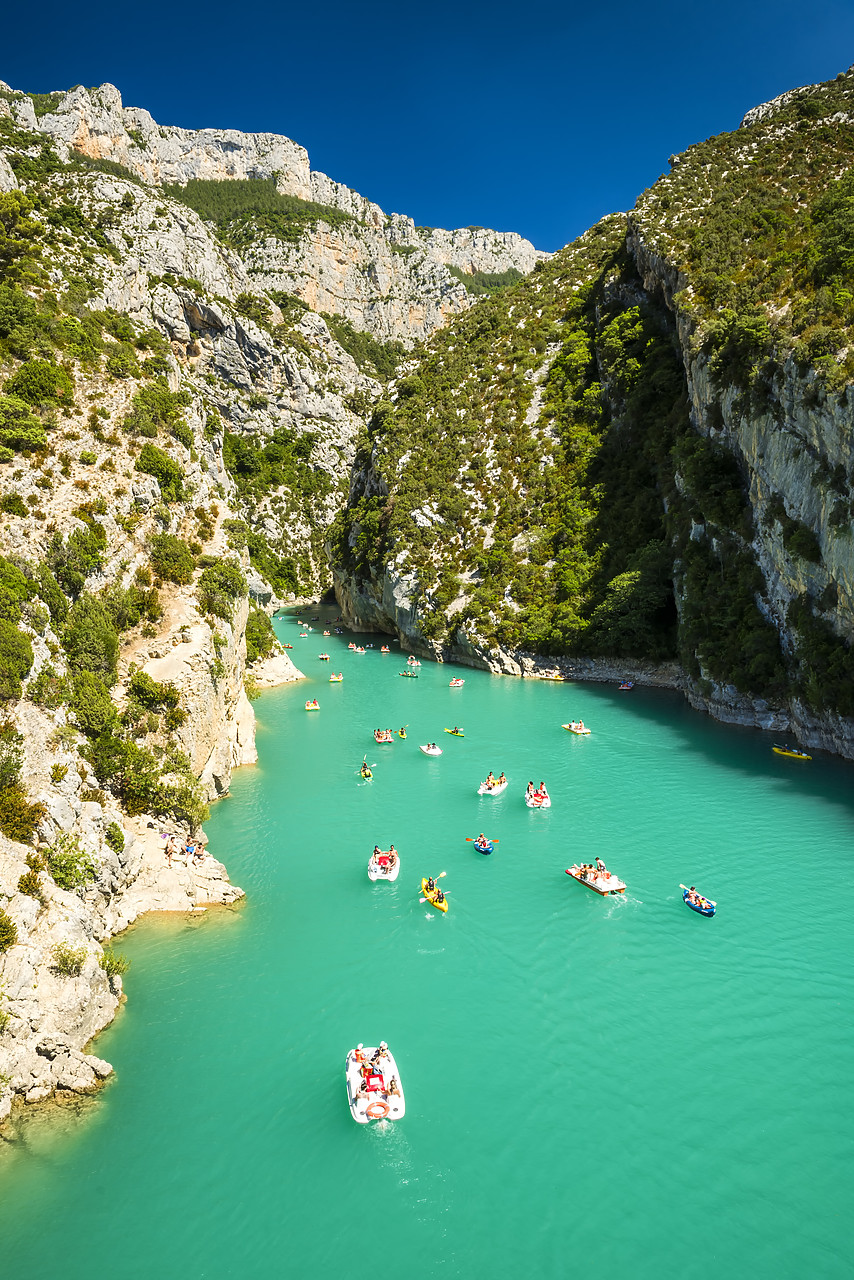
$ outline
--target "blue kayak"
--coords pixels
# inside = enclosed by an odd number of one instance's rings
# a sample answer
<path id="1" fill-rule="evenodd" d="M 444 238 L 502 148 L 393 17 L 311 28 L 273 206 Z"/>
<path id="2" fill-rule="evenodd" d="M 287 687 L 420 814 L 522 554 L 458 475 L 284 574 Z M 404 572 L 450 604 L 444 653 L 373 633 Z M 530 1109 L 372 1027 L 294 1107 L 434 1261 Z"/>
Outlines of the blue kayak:
<path id="1" fill-rule="evenodd" d="M 683 900 L 688 907 L 694 911 L 705 916 L 714 916 L 716 909 L 716 905 L 699 895 L 700 902 L 695 903 L 690 900 L 688 894 L 688 890 L 683 890 Z"/>
<path id="2" fill-rule="evenodd" d="M 484 855 L 492 854 L 494 847 L 493 842 L 487 840 L 485 844 L 481 844 L 478 840 L 473 841 L 474 847 L 478 852 Z"/>

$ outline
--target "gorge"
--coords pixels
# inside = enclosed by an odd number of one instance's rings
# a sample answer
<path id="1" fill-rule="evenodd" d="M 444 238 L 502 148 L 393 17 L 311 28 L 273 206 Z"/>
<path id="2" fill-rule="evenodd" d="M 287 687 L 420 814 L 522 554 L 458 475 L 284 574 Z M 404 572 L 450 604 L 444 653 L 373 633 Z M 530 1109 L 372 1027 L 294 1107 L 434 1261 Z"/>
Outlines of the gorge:
<path id="1" fill-rule="evenodd" d="M 0 1120 L 14 1101 L 92 1088 L 110 1069 L 84 1048 L 116 1012 L 122 985 L 108 941 L 141 912 L 233 903 L 240 894 L 216 859 L 167 867 L 160 834 L 198 832 L 210 801 L 228 792 L 232 768 L 255 759 L 250 692 L 299 675 L 273 637 L 268 612 L 333 588 L 352 627 L 382 630 L 422 655 L 520 675 L 547 666 L 677 685 L 695 707 L 738 723 L 792 730 L 803 744 L 854 758 L 854 458 L 854 71 L 755 108 L 737 130 L 688 148 L 627 214 L 612 214 L 554 256 L 512 232 L 419 227 L 311 169 L 306 150 L 283 136 L 162 127 L 109 86 L 40 95 L 0 86 L 0 696 Z"/>

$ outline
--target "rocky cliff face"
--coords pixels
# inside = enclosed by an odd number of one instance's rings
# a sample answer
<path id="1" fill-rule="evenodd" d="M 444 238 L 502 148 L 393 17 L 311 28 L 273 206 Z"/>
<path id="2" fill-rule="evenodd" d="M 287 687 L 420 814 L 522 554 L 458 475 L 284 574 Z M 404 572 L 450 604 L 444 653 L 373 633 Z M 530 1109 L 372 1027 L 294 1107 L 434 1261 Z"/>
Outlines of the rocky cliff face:
<path id="1" fill-rule="evenodd" d="M 590 257 L 590 233 L 504 296 L 439 334 L 358 461 L 346 517 L 333 540 L 338 597 L 352 619 L 396 633 L 421 652 L 450 655 L 501 670 L 518 669 L 521 652 L 654 656 L 654 646 L 672 644 L 682 660 L 681 684 L 694 705 L 730 721 L 795 732 L 803 743 L 854 757 L 852 452 L 854 319 L 840 256 L 854 143 L 854 75 L 797 90 L 749 113 L 741 129 L 671 159 L 672 170 L 642 197 L 617 240 L 596 261 Z M 672 592 L 670 606 L 657 593 L 666 559 Z"/>
<path id="2" fill-rule="evenodd" d="M 306 229 L 297 245 L 261 235 L 244 256 L 253 292 L 277 289 L 298 295 L 315 311 L 335 312 L 383 340 L 421 338 L 472 304 L 464 284 L 447 271 L 448 265 L 467 275 L 530 271 L 536 261 L 547 256 L 517 234 L 472 227 L 453 231 L 416 227 L 412 219 L 398 214 L 386 215 L 378 205 L 311 168 L 307 151 L 286 137 L 270 134 L 248 134 L 233 130 L 193 130 L 160 126 L 142 108 L 124 108 L 119 91 L 111 84 L 42 96 L 38 117 L 31 99 L 0 84 L 8 99 L 8 109 L 20 127 L 49 137 L 62 155 L 75 154 L 120 165 L 152 188 L 203 180 L 273 180 L 280 193 L 339 210 L 350 217 L 346 226 L 331 227 L 321 222 Z"/>

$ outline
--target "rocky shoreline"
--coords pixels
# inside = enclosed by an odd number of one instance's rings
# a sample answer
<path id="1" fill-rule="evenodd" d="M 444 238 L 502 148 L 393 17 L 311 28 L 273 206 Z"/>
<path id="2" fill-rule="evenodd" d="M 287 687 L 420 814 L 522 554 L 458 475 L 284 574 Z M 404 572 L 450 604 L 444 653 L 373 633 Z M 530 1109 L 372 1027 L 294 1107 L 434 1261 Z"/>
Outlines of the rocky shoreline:
<path id="1" fill-rule="evenodd" d="M 109 972 L 110 941 L 147 912 L 196 913 L 214 907 L 232 907 L 244 897 L 243 889 L 230 883 L 226 867 L 207 851 L 204 832 L 195 834 L 200 850 L 194 859 L 182 854 L 166 860 L 164 834 L 171 833 L 183 844 L 190 832 L 149 814 L 131 818 L 80 798 L 82 778 L 74 773 L 61 819 L 93 843 L 108 820 L 119 821 L 125 844 L 118 854 L 102 844 L 97 879 L 85 892 L 68 892 L 43 876 L 41 901 L 18 890 L 19 878 L 27 872 L 31 848 L 0 836 L 0 888 L 5 910 L 17 929 L 17 941 L 0 959 L 0 1134 L 16 1103 L 35 1104 L 51 1098 L 92 1092 L 112 1075 L 113 1066 L 86 1050 L 93 1038 L 111 1023 L 124 997 L 121 974 Z M 226 702 L 207 727 L 215 743 L 225 748 L 227 767 L 212 790 L 225 795 L 233 766 L 257 761 L 254 743 L 254 714 L 241 685 L 240 696 Z M 250 669 L 257 688 L 269 688 L 303 678 L 282 649 Z M 71 973 L 57 963 L 57 947 L 76 953 Z M 167 655 L 174 651 L 168 639 L 157 642 Z M 152 664 L 164 661 L 152 655 Z"/>

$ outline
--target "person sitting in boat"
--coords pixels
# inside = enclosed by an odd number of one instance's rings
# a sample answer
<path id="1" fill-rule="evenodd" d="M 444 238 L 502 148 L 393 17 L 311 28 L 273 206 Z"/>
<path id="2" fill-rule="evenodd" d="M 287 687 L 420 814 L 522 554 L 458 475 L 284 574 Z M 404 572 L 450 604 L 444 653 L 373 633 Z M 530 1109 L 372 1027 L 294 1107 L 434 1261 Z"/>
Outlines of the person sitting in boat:
<path id="1" fill-rule="evenodd" d="M 529 781 L 526 788 L 526 797 L 531 797 L 534 793 L 534 785 L 532 781 Z"/>
<path id="2" fill-rule="evenodd" d="M 392 1077 L 389 1083 L 387 1091 L 389 1095 L 400 1096 L 400 1089 L 396 1077 Z"/>
<path id="3" fill-rule="evenodd" d="M 354 1052 L 354 1059 L 356 1063 L 364 1063 L 365 1057 L 363 1050 L 364 1046 L 360 1042 L 357 1046 Z"/>
<path id="4" fill-rule="evenodd" d="M 398 858 L 398 854 L 393 844 L 392 844 L 388 852 L 388 863 L 389 869 L 393 868 Z"/>
<path id="5" fill-rule="evenodd" d="M 480 833 L 477 839 L 476 843 L 483 845 L 487 843 L 487 839 L 484 833 Z"/>
<path id="6" fill-rule="evenodd" d="M 506 784 L 507 780 L 505 775 L 503 771 L 502 771 L 498 779 L 498 785 L 502 785 Z"/>
<path id="7" fill-rule="evenodd" d="M 445 899 L 444 893 L 441 889 L 437 889 L 436 892 L 435 899 L 436 903 L 443 903 Z"/>
<path id="8" fill-rule="evenodd" d="M 696 905 L 701 905 L 702 901 L 701 897 L 696 890 L 694 886 L 691 886 L 689 890 L 689 900 Z"/>
<path id="9" fill-rule="evenodd" d="M 429 894 L 436 890 L 436 882 L 431 876 L 426 883 L 426 890 Z"/>

